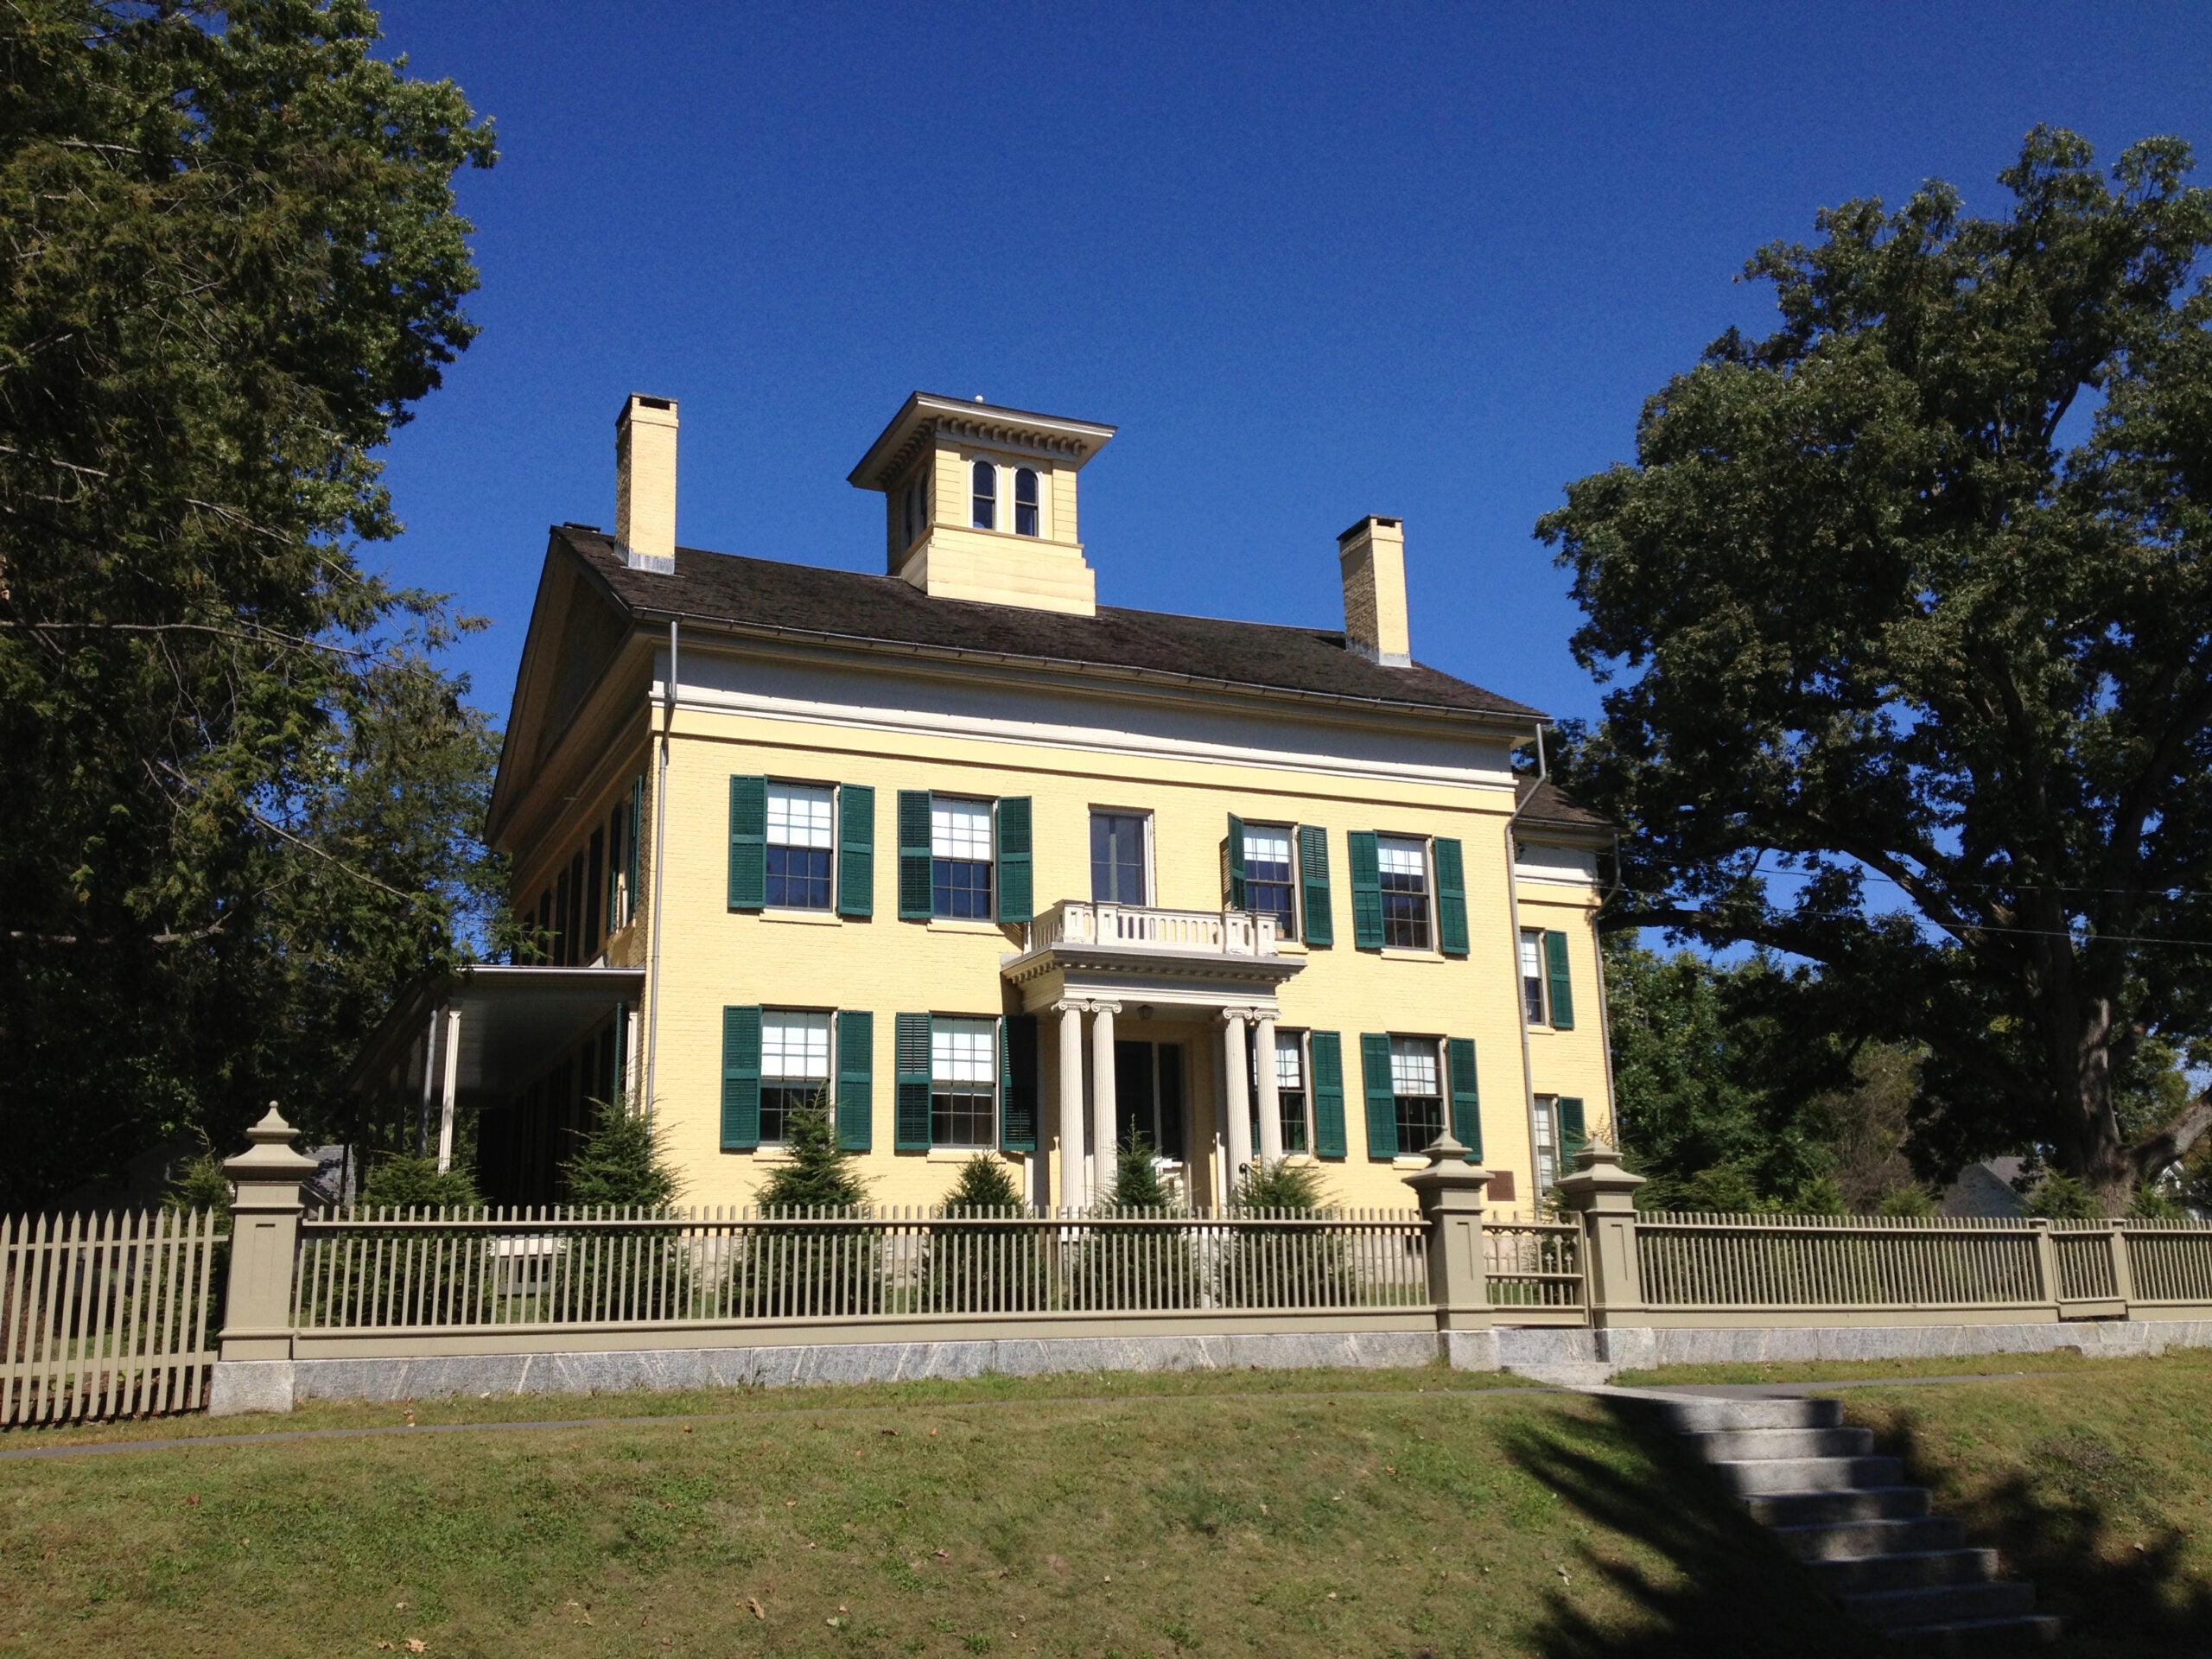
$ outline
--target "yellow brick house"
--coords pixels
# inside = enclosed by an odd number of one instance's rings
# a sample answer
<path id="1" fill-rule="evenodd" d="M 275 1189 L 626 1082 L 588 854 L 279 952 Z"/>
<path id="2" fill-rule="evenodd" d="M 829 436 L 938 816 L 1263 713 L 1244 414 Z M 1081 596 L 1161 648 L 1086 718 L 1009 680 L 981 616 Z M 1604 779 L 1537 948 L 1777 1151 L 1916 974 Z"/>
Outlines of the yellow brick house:
<path id="1" fill-rule="evenodd" d="M 1109 426 L 915 393 L 867 450 L 849 481 L 885 497 L 885 575 L 864 575 L 676 545 L 677 408 L 633 395 L 618 416 L 616 524 L 552 530 L 491 806 L 489 836 L 512 860 L 516 907 L 540 925 L 544 959 L 425 988 L 397 1011 L 361 1075 L 418 1111 L 423 1145 L 474 1160 L 486 1193 L 505 1203 L 557 1200 L 559 1163 L 596 1099 L 643 1102 L 695 1205 L 743 1205 L 774 1165 L 790 1105 L 826 1085 L 877 1202 L 930 1205 L 977 1151 L 1007 1159 L 1034 1205 L 1087 1205 L 1109 1178 L 1114 1146 L 1141 1134 L 1195 1205 L 1219 1206 L 1255 1160 L 1314 1160 L 1339 1204 L 1402 1205 L 1402 1173 L 1446 1127 L 1493 1171 L 1492 1204 L 1527 1211 L 1611 1101 L 1594 921 L 1607 825 L 1512 768 L 1515 748 L 1541 744 L 1541 714 L 1413 660 L 1400 522 L 1364 517 L 1338 538 L 1344 626 L 1280 626 L 1102 606 L 1079 524 L 1079 475 L 1115 435 Z"/>

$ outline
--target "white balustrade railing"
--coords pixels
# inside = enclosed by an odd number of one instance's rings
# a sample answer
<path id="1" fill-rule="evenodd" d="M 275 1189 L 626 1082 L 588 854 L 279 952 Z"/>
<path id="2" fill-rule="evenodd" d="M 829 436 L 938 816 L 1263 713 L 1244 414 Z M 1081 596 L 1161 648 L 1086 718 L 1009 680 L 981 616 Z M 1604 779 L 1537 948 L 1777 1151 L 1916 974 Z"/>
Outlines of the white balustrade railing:
<path id="1" fill-rule="evenodd" d="M 1179 953 L 1263 957 L 1276 956 L 1276 918 L 1272 913 L 1236 910 L 1208 911 L 1179 910 L 1063 899 L 1030 924 L 1027 947 L 1033 951 L 1060 944 L 1103 944 Z"/>

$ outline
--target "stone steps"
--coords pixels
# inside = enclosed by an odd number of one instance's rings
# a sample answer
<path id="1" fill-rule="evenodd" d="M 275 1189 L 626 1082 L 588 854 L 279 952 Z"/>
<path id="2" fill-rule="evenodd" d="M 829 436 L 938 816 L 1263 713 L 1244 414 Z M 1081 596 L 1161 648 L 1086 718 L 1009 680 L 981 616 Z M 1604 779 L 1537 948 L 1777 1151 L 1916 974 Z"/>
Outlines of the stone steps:
<path id="1" fill-rule="evenodd" d="M 1933 1654 L 2003 1653 L 2058 1640 L 2062 1621 L 2034 1611 L 2034 1586 L 2000 1579 L 1996 1551 L 1967 1547 L 1959 1521 L 1932 1514 L 1927 1490 L 1904 1484 L 1901 1459 L 1875 1453 L 1871 1432 L 1842 1426 L 1840 1402 L 1777 1398 L 1726 1399 L 1607 1389 L 1648 1407 L 1689 1441 L 1720 1479 L 1810 1572 L 1847 1613 L 1912 1651 Z"/>

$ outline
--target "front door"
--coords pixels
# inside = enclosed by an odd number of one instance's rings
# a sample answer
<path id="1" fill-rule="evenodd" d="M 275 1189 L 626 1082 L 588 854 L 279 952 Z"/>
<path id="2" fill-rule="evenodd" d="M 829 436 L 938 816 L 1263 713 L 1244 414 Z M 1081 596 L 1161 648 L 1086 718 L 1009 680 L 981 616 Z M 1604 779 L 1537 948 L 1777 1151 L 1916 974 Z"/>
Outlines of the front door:
<path id="1" fill-rule="evenodd" d="M 1117 1040 L 1116 1046 L 1116 1143 L 1126 1146 L 1133 1132 L 1140 1135 L 1157 1155 L 1181 1161 L 1186 1155 L 1185 1130 L 1184 1052 L 1181 1044 Z"/>

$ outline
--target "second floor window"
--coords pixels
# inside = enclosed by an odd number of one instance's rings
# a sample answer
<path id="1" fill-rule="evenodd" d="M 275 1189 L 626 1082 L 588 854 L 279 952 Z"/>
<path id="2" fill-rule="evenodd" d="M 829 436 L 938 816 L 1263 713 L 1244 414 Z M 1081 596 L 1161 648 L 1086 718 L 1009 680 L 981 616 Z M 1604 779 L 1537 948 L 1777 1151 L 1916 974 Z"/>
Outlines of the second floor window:
<path id="1" fill-rule="evenodd" d="M 990 802 L 937 797 L 931 802 L 932 911 L 935 916 L 988 921 L 992 917 L 993 833 Z"/>
<path id="2" fill-rule="evenodd" d="M 1034 537 L 1039 536 L 1039 480 L 1036 472 L 1028 468 L 1020 468 L 1014 474 L 1014 531 L 1021 536 Z"/>
<path id="3" fill-rule="evenodd" d="M 766 794 L 766 900 L 767 906 L 828 911 L 831 905 L 831 870 L 835 836 L 833 791 L 826 786 L 771 783 Z"/>
<path id="4" fill-rule="evenodd" d="M 977 461 L 972 467 L 972 522 L 975 528 L 988 530 L 996 529 L 996 468 L 989 462 Z"/>
<path id="5" fill-rule="evenodd" d="M 996 1038 L 995 1020 L 986 1019 L 939 1018 L 931 1020 L 931 1145 L 942 1147 L 984 1148 L 995 1143 Z"/>
<path id="6" fill-rule="evenodd" d="M 1429 1146 L 1443 1131 L 1444 1122 L 1438 1044 L 1428 1038 L 1392 1037 L 1391 1041 L 1391 1073 L 1399 1151 L 1404 1154 L 1414 1154 Z"/>
<path id="7" fill-rule="evenodd" d="M 1431 947 L 1427 844 L 1419 838 L 1383 836 L 1378 839 L 1378 865 L 1386 948 L 1426 950 Z M 1427 1145 L 1426 1139 L 1412 1144 L 1417 1147 Z"/>
<path id="8" fill-rule="evenodd" d="M 1243 832 L 1246 906 L 1254 912 L 1272 913 L 1277 919 L 1277 937 L 1286 938 L 1296 938 L 1290 829 L 1287 826 L 1247 824 Z"/>
<path id="9" fill-rule="evenodd" d="M 1519 936 L 1519 963 L 1526 1020 L 1534 1027 L 1547 1023 L 1544 944 L 1542 931 L 1529 929 L 1522 931 Z"/>
<path id="10" fill-rule="evenodd" d="M 810 1101 L 828 1084 L 830 1016 L 827 1012 L 800 1012 L 770 1009 L 763 1011 L 760 1122 L 760 1139 L 763 1145 L 786 1141 L 791 1110 Z"/>
<path id="11" fill-rule="evenodd" d="M 1146 878 L 1146 817 L 1141 814 L 1093 811 L 1090 820 L 1093 902 L 1144 906 L 1147 901 Z"/>

